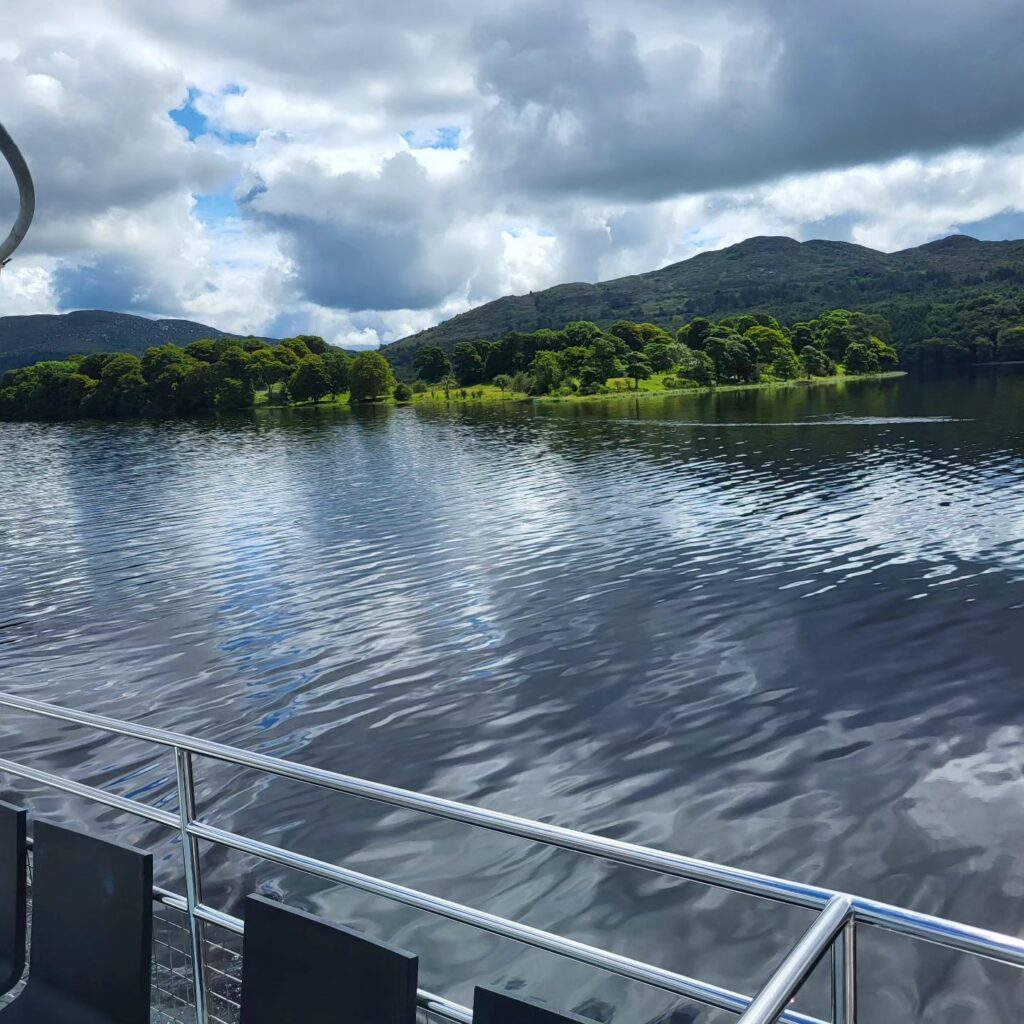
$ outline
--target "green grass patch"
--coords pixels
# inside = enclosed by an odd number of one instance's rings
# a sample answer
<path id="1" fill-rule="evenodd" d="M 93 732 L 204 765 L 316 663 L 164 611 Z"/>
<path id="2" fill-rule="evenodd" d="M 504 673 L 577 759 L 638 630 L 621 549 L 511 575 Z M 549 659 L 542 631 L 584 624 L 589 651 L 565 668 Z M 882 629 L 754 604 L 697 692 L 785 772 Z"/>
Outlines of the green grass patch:
<path id="1" fill-rule="evenodd" d="M 414 395 L 411 402 L 399 403 L 389 396 L 373 404 L 382 405 L 441 407 L 452 404 L 492 404 L 534 402 L 541 403 L 565 403 L 598 402 L 626 398 L 672 396 L 829 385 L 906 376 L 902 370 L 868 375 L 847 374 L 841 370 L 836 376 L 717 385 L 710 387 L 669 388 L 664 385 L 665 378 L 675 376 L 670 373 L 659 373 L 639 382 L 638 389 L 631 378 L 613 378 L 608 381 L 609 391 L 592 395 L 571 394 L 533 396 L 509 390 L 502 391 L 497 386 L 486 384 L 450 389 L 447 398 L 443 388 L 435 386 Z M 267 391 L 256 393 L 255 401 L 257 408 L 309 408 L 315 406 L 349 406 L 349 392 L 341 393 L 336 399 L 329 395 L 318 403 L 310 401 L 295 402 L 288 405 L 278 405 L 268 401 Z"/>

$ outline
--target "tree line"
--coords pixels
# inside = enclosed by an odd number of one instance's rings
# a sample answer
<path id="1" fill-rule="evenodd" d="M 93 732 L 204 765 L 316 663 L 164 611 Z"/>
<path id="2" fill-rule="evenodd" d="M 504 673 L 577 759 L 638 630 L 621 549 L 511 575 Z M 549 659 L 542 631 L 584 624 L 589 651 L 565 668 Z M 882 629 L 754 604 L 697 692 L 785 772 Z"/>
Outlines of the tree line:
<path id="1" fill-rule="evenodd" d="M 656 324 L 621 320 L 604 329 L 589 321 L 576 321 L 560 329 L 509 333 L 500 341 L 462 341 L 449 353 L 437 345 L 423 345 L 415 352 L 413 364 L 419 382 L 467 387 L 486 382 L 507 390 L 538 394 L 601 394 L 612 379 L 629 378 L 639 388 L 639 381 L 660 372 L 666 387 L 700 387 L 836 375 L 838 363 L 850 374 L 871 374 L 893 369 L 898 362 L 890 324 L 883 316 L 834 309 L 813 320 L 786 327 L 765 313 L 728 316 L 717 321 L 698 316 L 673 334 Z"/>
<path id="2" fill-rule="evenodd" d="M 197 340 L 183 347 L 167 344 L 151 347 L 141 357 L 126 353 L 97 353 L 7 370 L 0 379 L 0 420 L 54 419 L 64 420 L 88 417 L 191 416 L 215 411 L 242 411 L 253 408 L 258 390 L 273 404 L 307 401 L 315 403 L 347 393 L 351 402 L 370 402 L 393 394 L 397 386 L 390 364 L 377 352 L 365 352 L 353 357 L 315 336 L 302 335 L 271 345 L 259 338 L 222 338 Z M 398 385 L 404 395 L 407 386 Z"/>
<path id="3" fill-rule="evenodd" d="M 1017 361 L 1024 360 L 1024 292 L 1024 266 L 1016 264 L 994 268 L 986 274 L 967 275 L 959 287 L 950 286 L 940 299 L 930 295 L 907 294 L 886 301 L 886 314 L 900 340 L 900 359 L 902 367 L 910 369 L 962 369 L 974 363 Z"/>
<path id="4" fill-rule="evenodd" d="M 370 350 L 353 357 L 316 336 L 302 335 L 271 344 L 259 338 L 207 338 L 182 346 L 164 344 L 148 348 L 141 357 L 125 353 L 95 353 L 6 371 L 0 379 L 0 420 L 195 416 L 213 411 L 242 411 L 253 408 L 258 392 L 268 404 L 315 403 L 347 394 L 350 402 L 369 402 L 388 397 L 405 402 L 429 385 L 439 385 L 446 391 L 492 383 L 504 394 L 510 391 L 537 395 L 611 392 L 610 381 L 632 380 L 634 386 L 657 373 L 665 388 L 684 388 L 833 376 L 840 363 L 848 374 L 871 374 L 897 366 L 890 323 L 880 315 L 832 309 L 814 320 L 786 326 L 764 313 L 727 316 L 717 321 L 698 317 L 672 333 L 652 323 L 619 320 L 606 330 L 589 321 L 576 321 L 559 330 L 509 333 L 500 341 L 459 342 L 450 354 L 437 346 L 421 346 L 413 358 L 418 379 L 411 384 L 396 381 L 391 365 L 381 353 Z M 1024 346 L 1024 327 L 1005 342 Z"/>

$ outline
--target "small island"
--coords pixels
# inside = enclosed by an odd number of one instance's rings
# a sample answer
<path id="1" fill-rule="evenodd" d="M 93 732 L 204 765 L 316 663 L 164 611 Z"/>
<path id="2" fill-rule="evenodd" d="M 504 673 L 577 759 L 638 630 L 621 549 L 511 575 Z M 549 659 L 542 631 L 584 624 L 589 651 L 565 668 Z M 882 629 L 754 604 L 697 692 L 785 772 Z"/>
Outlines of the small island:
<path id="1" fill-rule="evenodd" d="M 785 326 L 766 313 L 733 315 L 714 321 L 699 316 L 673 334 L 656 324 L 621 320 L 604 329 L 590 321 L 575 321 L 558 330 L 508 333 L 501 341 L 462 341 L 449 352 L 427 344 L 414 354 L 412 381 L 398 381 L 389 360 L 375 350 L 352 355 L 314 336 L 298 336 L 273 344 L 258 338 L 201 339 L 182 347 L 166 343 L 147 349 L 141 357 L 127 353 L 94 353 L 7 371 L 0 380 L 0 420 L 65 420 L 89 418 L 183 417 L 297 405 L 532 400 L 566 401 L 720 388 L 760 387 L 804 381 L 828 382 L 894 372 L 898 362 L 889 323 L 880 315 L 832 309 L 814 320 Z"/>

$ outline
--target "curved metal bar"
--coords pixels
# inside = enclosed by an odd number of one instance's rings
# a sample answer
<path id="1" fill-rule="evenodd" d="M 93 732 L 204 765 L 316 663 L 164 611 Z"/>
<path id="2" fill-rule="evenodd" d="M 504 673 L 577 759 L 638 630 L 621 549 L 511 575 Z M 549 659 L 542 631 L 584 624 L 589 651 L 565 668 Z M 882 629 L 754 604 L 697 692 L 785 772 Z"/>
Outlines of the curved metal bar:
<path id="1" fill-rule="evenodd" d="M 810 975 L 814 968 L 851 918 L 853 910 L 850 900 L 842 896 L 835 896 L 804 934 L 740 1017 L 737 1024 L 774 1024 Z"/>
<path id="2" fill-rule="evenodd" d="M 0 269 L 7 262 L 23 240 L 33 219 L 35 208 L 35 193 L 34 184 L 27 164 L 18 147 L 2 124 L 0 124 L 0 151 L 10 166 L 18 186 L 20 207 L 18 215 L 14 225 L 4 241 L 0 245 Z"/>

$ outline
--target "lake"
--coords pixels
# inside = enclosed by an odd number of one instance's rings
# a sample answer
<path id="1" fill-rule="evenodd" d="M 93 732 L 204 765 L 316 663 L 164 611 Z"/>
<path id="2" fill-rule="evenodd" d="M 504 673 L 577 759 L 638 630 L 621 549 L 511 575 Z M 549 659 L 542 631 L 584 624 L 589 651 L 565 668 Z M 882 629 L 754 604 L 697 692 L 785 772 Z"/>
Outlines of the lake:
<path id="1" fill-rule="evenodd" d="M 946 381 L 893 380 L 768 391 L 572 404 L 270 411 L 222 422 L 0 424 L 0 686 L 15 693 L 198 735 L 409 788 L 882 899 L 1018 935 L 1024 909 L 1024 372 L 1007 367 Z M 199 763 L 200 804 L 216 823 L 744 991 L 755 990 L 809 920 L 809 915 L 447 823 Z M 522 947 L 216 851 L 203 861 L 209 902 L 230 911 L 257 886 L 420 952 L 422 985 L 469 1003 L 473 981 L 505 986 L 605 1021 L 727 1019 Z M 1015 1020 L 1024 992 L 1017 971 L 868 931 L 863 937 L 862 1020 Z M 4 712 L 2 752 L 145 801 L 176 807 L 170 760 L 152 761 L 136 744 Z M 38 814 L 90 824 L 120 821 L 117 814 L 5 778 L 4 798 L 27 794 Z M 135 825 L 122 834 L 157 851 L 159 881 L 181 890 L 178 848 L 159 827 Z M 824 981 L 817 978 L 799 1007 L 827 1015 Z"/>

